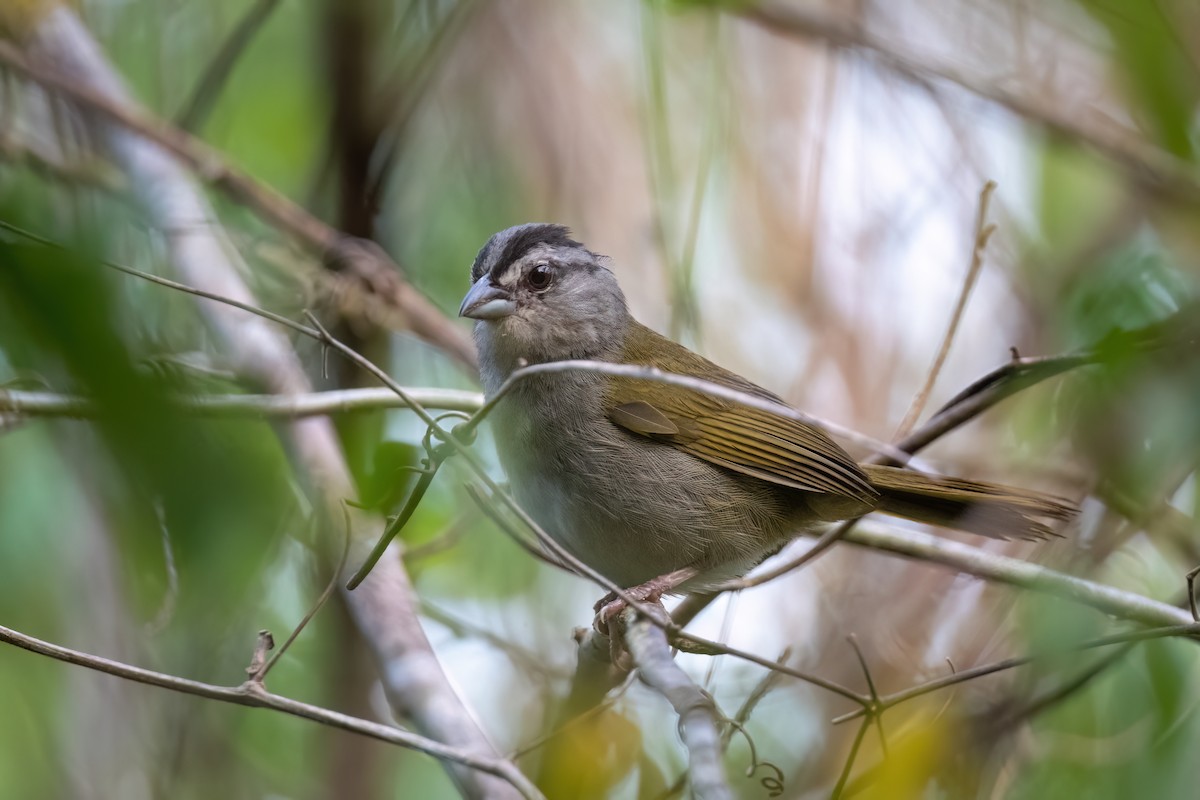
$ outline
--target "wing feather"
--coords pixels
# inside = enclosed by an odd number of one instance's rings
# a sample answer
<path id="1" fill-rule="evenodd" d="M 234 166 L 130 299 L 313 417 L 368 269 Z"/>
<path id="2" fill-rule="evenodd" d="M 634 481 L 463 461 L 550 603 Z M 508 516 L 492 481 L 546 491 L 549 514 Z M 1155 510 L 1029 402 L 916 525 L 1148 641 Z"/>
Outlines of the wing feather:
<path id="1" fill-rule="evenodd" d="M 880 496 L 858 464 L 820 428 L 803 422 L 740 405 L 693 390 L 632 379 L 611 379 L 605 405 L 611 421 L 631 433 L 669 444 L 696 457 L 740 473 L 807 492 L 836 496 L 875 506 Z M 780 398 L 634 322 L 622 361 L 656 367 L 666 372 L 699 377 L 784 405 Z"/>

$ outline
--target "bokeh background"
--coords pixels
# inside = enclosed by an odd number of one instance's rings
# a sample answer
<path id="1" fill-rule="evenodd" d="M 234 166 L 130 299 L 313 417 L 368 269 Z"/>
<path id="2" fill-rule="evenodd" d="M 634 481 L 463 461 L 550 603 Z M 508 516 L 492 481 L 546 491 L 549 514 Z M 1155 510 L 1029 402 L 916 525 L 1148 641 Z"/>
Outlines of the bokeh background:
<path id="1" fill-rule="evenodd" d="M 494 230 L 528 220 L 560 221 L 611 261 L 638 318 L 821 417 L 891 440 L 927 374 L 968 271 L 984 182 L 994 181 L 984 264 L 924 416 L 1012 355 L 1057 354 L 1112 341 L 1113 334 L 1194 313 L 1200 260 L 1200 6 L 1188 0 L 924 0 L 776 3 L 625 0 L 84 0 L 74 9 L 140 101 L 343 232 L 377 241 L 439 310 L 454 317 L 475 252 Z M 197 418 L 168 401 L 172 395 L 246 392 L 188 297 L 97 267 L 101 258 L 168 275 L 166 244 L 77 113 L 9 70 L 0 74 L 0 218 L 71 247 L 63 253 L 0 233 L 0 379 L 7 388 L 90 394 L 106 413 L 95 423 L 0 412 L 0 623 L 83 650 L 211 683 L 238 684 L 259 628 L 286 635 L 329 581 L 330 563 L 313 543 L 312 502 L 269 421 Z M 467 472 L 450 462 L 402 535 L 426 630 L 445 670 L 494 742 L 554 797 L 686 797 L 675 720 L 664 700 L 636 683 L 610 695 L 566 749 L 529 748 L 554 728 L 576 662 L 572 628 L 588 624 L 598 588 L 531 560 L 466 501 Z M 1113 652 L 1066 653 L 902 706 L 884 717 L 888 754 L 873 731 L 854 760 L 848 790 L 861 797 L 1194 797 L 1200 734 L 1196 644 L 1167 639 Z M 1084 513 L 1062 540 L 1040 544 L 964 541 L 1184 607 L 1184 572 L 1200 563 L 1194 518 L 1200 435 L 1198 344 L 1178 336 L 1164 355 L 1114 346 L 1102 363 L 1029 389 L 939 442 L 922 457 L 940 471 L 1052 491 L 1083 501 Z M 433 759 L 287 717 L 166 693 L 3 647 L 0 659 L 0 796 L 18 798 L 456 797 L 456 790 Z M 841 544 L 809 569 L 712 604 L 694 630 L 866 690 L 848 635 L 854 633 L 881 691 L 895 691 L 964 667 L 1127 628 L 1122 621 L 1047 595 L 988 584 L 937 566 Z M 210 195 L 261 305 L 297 319 L 308 308 L 407 387 L 477 388 L 472 370 L 408 330 L 401 315 L 368 315 L 357 292 L 333 291 L 323 259 L 216 190 Z M 759 768 L 744 737 L 734 736 L 725 760 L 739 797 L 828 797 L 842 772 L 857 727 L 829 723 L 850 705 L 792 680 L 776 681 L 745 723 Z M 368 718 L 391 720 L 368 650 L 336 595 L 270 675 L 272 690 Z M 394 512 L 419 458 L 423 427 L 405 410 L 340 415 L 336 421 L 364 503 Z M 763 669 L 724 657 L 679 657 L 731 716 L 763 680 Z M 294 344 L 320 389 L 372 384 L 361 373 L 299 339 Z M 20 47 L 51 3 L 5 1 L 5 35 Z M 500 478 L 485 434 L 478 448 Z"/>

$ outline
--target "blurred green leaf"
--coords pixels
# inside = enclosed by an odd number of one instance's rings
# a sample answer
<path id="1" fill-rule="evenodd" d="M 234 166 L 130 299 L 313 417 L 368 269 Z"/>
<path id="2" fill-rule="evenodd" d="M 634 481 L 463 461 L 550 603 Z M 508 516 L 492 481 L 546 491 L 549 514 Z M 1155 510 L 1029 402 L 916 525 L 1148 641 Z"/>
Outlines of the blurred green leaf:
<path id="1" fill-rule="evenodd" d="M 1112 41 L 1115 55 L 1110 63 L 1127 85 L 1126 94 L 1130 101 L 1144 112 L 1151 133 L 1165 149 L 1182 158 L 1196 161 L 1196 115 L 1200 94 L 1200 70 L 1188 54 L 1188 31 L 1180 26 L 1180 21 L 1169 16 L 1176 11 L 1171 4 L 1150 0 L 1079 0 L 1080 4 L 1106 30 Z"/>

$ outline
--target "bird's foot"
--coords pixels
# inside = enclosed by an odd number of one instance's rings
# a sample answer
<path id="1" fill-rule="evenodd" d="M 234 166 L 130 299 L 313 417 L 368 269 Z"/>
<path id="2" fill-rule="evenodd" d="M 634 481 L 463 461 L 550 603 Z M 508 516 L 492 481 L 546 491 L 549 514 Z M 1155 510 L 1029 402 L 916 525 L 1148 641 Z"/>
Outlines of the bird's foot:
<path id="1" fill-rule="evenodd" d="M 697 574 L 697 570 L 688 567 L 652 579 L 642 584 L 624 590 L 625 596 L 639 603 L 658 603 L 663 595 L 674 590 L 681 584 Z M 610 622 L 623 612 L 629 605 L 626 598 L 617 596 L 615 592 L 610 592 L 594 605 L 595 617 L 594 628 L 603 635 L 610 635 Z"/>

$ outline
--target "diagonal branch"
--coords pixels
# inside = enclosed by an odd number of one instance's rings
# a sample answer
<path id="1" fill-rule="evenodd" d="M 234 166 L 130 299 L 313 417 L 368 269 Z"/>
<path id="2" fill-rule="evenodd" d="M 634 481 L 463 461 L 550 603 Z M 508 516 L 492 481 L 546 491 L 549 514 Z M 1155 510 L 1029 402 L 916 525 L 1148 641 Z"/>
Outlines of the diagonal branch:
<path id="1" fill-rule="evenodd" d="M 242 55 L 277 7 L 279 0 L 256 0 L 255 4 L 242 17 L 208 64 L 195 88 L 177 116 L 177 123 L 184 131 L 195 132 L 200 130 Z"/>
<path id="2" fill-rule="evenodd" d="M 827 13 L 775 2 L 750 4 L 738 12 L 744 17 L 782 35 L 817 39 L 835 48 L 871 52 L 882 66 L 918 84 L 927 85 L 950 83 L 1010 111 L 1047 132 L 1088 147 L 1119 165 L 1134 182 L 1152 191 L 1192 204 L 1200 202 L 1200 176 L 1191 166 L 1166 152 L 1137 139 L 1134 131 L 1116 132 L 1089 127 L 1077 112 L 1061 102 L 1053 104 L 1007 90 L 946 64 L 934 64 L 905 53 L 857 24 L 835 18 Z"/>
<path id="3" fill-rule="evenodd" d="M 0 41 L 0 63 L 48 90 L 67 98 L 111 125 L 123 129 L 124 135 L 144 148 L 148 141 L 172 156 L 206 182 L 255 213 L 268 224 L 286 232 L 324 258 L 335 261 L 357 275 L 368 286 L 402 312 L 411 330 L 469 367 L 477 364 L 473 346 L 461 330 L 450 322 L 428 299 L 402 278 L 399 267 L 374 243 L 350 238 L 315 217 L 283 195 L 228 163 L 221 154 L 186 132 L 154 116 L 134 104 L 115 72 L 110 67 L 102 78 L 89 73 L 79 58 L 68 62 L 59 51 L 46 51 L 55 56 L 53 69 L 38 59 L 29 57 L 11 43 Z M 46 15 L 38 27 L 42 35 L 69 11 L 58 7 Z M 99 55 L 94 41 L 88 51 Z"/>
<path id="4" fill-rule="evenodd" d="M 731 800 L 734 796 L 728 785 L 722 764 L 722 742 L 718 726 L 718 712 L 712 699 L 696 685 L 674 660 L 663 626 L 639 614 L 632 608 L 622 614 L 625 642 L 644 682 L 664 696 L 678 715 L 680 733 L 689 754 L 689 774 L 694 795 L 701 800 Z M 665 611 L 659 606 L 656 610 L 665 618 Z"/>
<path id="5" fill-rule="evenodd" d="M 240 686 L 218 686 L 146 669 L 53 644 L 0 625 L 0 640 L 33 653 L 135 682 L 195 696 L 248 707 L 269 709 L 425 753 L 441 760 L 456 762 L 472 769 L 492 774 L 509 782 L 525 798 L 541 798 L 540 792 L 508 760 L 482 757 L 394 727 L 358 718 L 268 692 L 260 682 L 248 681 Z"/>
<path id="6" fill-rule="evenodd" d="M 255 300 L 241 277 L 241 261 L 201 193 L 173 155 L 159 146 L 158 138 L 135 133 L 118 118 L 143 119 L 124 84 L 76 16 L 63 6 L 56 6 L 41 18 L 31 38 L 31 49 L 58 67 L 52 72 L 38 67 L 39 74 L 51 74 L 54 87 L 70 86 L 69 96 L 87 95 L 81 110 L 109 109 L 94 116 L 98 141 L 126 174 L 149 221 L 164 235 L 172 268 L 206 295 L 219 295 L 245 308 Z M 410 718 L 423 734 L 487 758 L 495 758 L 497 752 L 446 677 L 421 627 L 415 594 L 394 550 L 357 592 L 342 595 L 352 616 L 373 653 L 386 696 L 398 715 Z M 311 391 L 298 357 L 281 333 L 258 317 L 239 313 L 227 304 L 202 303 L 200 313 L 244 378 L 268 392 L 285 395 Z M 341 502 L 356 493 L 336 434 L 327 418 L 308 418 L 290 422 L 278 428 L 303 479 L 314 494 L 318 513 L 326 532 L 338 530 Z M 446 761 L 447 772 L 468 797 L 513 796 L 513 788 L 494 778 Z M 356 553 L 369 546 L 381 528 L 380 520 L 355 514 L 353 548 Z M 338 235 L 274 194 L 280 208 L 302 222 L 315 223 L 314 232 L 331 238 Z M 9 45 L 0 46 L 0 62 L 25 64 L 29 61 Z M 183 135 L 176 131 L 166 136 L 177 140 Z"/>

